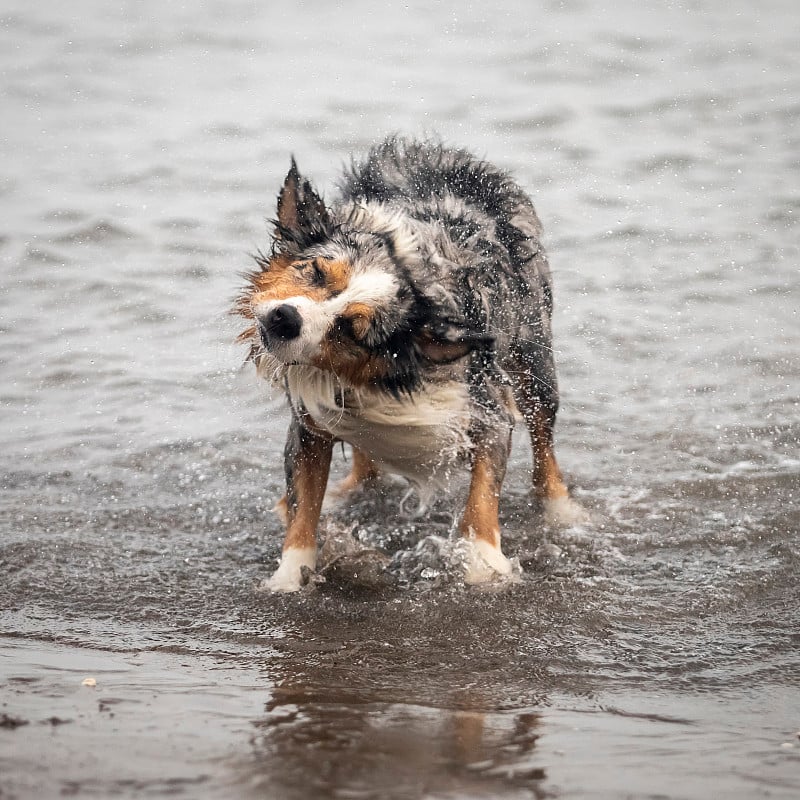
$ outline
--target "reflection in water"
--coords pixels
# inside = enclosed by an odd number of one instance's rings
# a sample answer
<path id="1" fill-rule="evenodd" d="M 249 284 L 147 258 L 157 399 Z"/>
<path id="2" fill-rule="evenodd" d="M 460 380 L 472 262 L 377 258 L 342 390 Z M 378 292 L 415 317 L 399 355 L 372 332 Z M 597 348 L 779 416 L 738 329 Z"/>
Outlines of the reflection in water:
<path id="1" fill-rule="evenodd" d="M 364 695 L 356 699 L 352 691 L 339 695 L 325 688 L 287 682 L 276 690 L 264 719 L 255 723 L 252 757 L 245 772 L 250 786 L 271 796 L 289 798 L 315 796 L 370 797 L 418 797 L 426 795 L 472 797 L 515 796 L 544 797 L 545 770 L 537 760 L 535 746 L 540 734 L 540 716 L 530 711 L 504 711 L 481 709 L 480 695 L 459 693 L 449 697 L 446 707 L 383 703 Z"/>
<path id="2" fill-rule="evenodd" d="M 536 747 L 541 735 L 541 714 L 555 679 L 551 671 L 559 659 L 553 633 L 565 629 L 576 615 L 575 595 L 565 601 L 534 583 L 483 593 L 454 585 L 420 593 L 409 591 L 356 597 L 337 588 L 310 587 L 300 596 L 268 596 L 261 602 L 286 616 L 288 635 L 276 644 L 280 656 L 262 665 L 274 688 L 263 717 L 255 721 L 249 756 L 233 770 L 261 796 L 286 798 L 319 797 L 544 797 L 548 771 Z M 605 621 L 590 615 L 571 625 L 592 639 L 601 634 Z M 536 614 L 519 613 L 515 622 L 501 616 L 510 605 L 538 609 Z"/>

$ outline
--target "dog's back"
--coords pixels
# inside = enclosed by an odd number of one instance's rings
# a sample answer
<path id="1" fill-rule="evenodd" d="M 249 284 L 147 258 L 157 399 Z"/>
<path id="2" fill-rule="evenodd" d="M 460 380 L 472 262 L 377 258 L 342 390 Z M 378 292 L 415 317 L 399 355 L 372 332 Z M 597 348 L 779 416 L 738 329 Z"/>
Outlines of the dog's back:
<path id="1" fill-rule="evenodd" d="M 411 279 L 440 286 L 447 303 L 455 307 L 473 329 L 484 331 L 495 339 L 495 354 L 501 367 L 527 370 L 538 376 L 540 398 L 548 409 L 557 410 L 558 398 L 551 346 L 552 291 L 549 265 L 539 238 L 543 229 L 529 198 L 507 174 L 461 149 L 448 148 L 438 143 L 392 138 L 373 148 L 364 160 L 352 165 L 339 187 L 343 204 L 379 203 L 402 212 L 416 230 L 418 247 L 431 251 Z"/>

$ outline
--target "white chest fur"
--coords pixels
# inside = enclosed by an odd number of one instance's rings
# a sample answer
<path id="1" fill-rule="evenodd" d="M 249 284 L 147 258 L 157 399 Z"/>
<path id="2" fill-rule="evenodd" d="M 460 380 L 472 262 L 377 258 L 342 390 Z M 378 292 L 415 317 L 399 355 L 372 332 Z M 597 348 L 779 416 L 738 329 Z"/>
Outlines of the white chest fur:
<path id="1" fill-rule="evenodd" d="M 466 386 L 456 381 L 434 383 L 415 393 L 413 398 L 396 399 L 384 394 L 344 386 L 332 375 L 312 368 L 292 367 L 287 374 L 289 395 L 293 403 L 300 402 L 318 425 L 340 439 L 361 449 L 380 465 L 392 472 L 402 475 L 419 487 L 433 488 L 430 484 L 441 486 L 446 480 L 450 469 L 463 461 L 469 450 L 470 403 Z"/>

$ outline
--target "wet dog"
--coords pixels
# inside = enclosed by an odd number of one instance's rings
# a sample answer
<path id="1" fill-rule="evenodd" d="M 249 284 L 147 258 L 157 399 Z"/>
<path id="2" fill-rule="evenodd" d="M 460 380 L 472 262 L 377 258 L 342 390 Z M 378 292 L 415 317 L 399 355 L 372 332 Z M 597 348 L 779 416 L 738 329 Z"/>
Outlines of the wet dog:
<path id="1" fill-rule="evenodd" d="M 288 526 L 279 568 L 263 585 L 274 591 L 294 591 L 301 585 L 303 567 L 315 568 L 317 528 L 335 442 L 344 441 L 353 447 L 352 471 L 341 488 L 350 491 L 383 470 L 406 477 L 424 496 L 449 482 L 451 471 L 464 464 L 472 477 L 459 530 L 468 543 L 467 582 L 483 582 L 511 574 L 511 564 L 501 551 L 498 509 L 516 411 L 527 425 L 533 450 L 532 490 L 547 505 L 570 501 L 552 449 L 558 397 L 551 338 L 552 289 L 549 265 L 540 241 L 542 227 L 529 198 L 507 174 L 464 151 L 433 142 L 391 138 L 346 170 L 333 203 L 326 204 L 293 162 L 279 195 L 271 252 L 261 253 L 235 308 L 250 323 L 239 339 L 250 344 L 250 356 L 260 375 L 284 386 L 292 412 L 285 450 L 286 494 L 277 506 Z"/>

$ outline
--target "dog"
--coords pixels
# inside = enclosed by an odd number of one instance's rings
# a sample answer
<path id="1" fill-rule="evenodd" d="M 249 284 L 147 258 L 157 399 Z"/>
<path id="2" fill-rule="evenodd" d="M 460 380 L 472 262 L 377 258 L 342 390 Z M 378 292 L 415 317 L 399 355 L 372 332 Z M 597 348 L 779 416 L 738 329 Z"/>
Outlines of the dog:
<path id="1" fill-rule="evenodd" d="M 446 486 L 459 465 L 470 469 L 469 490 L 458 530 L 468 543 L 465 580 L 473 584 L 510 576 L 513 567 L 501 549 L 498 507 L 516 416 L 521 416 L 528 430 L 533 452 L 532 484 L 535 495 L 551 507 L 570 500 L 554 454 L 553 433 L 559 402 L 550 330 L 553 301 L 550 268 L 540 238 L 543 229 L 530 199 L 508 174 L 463 150 L 434 141 L 391 137 L 343 170 L 336 198 L 327 205 L 293 160 L 278 197 L 271 250 L 258 252 L 234 311 L 248 321 L 238 340 L 250 345 L 249 356 L 259 375 L 283 386 L 292 412 L 285 449 L 286 494 L 276 506 L 287 526 L 280 565 L 261 587 L 276 592 L 293 592 L 301 586 L 303 568 L 316 568 L 316 534 L 335 441 L 352 445 L 352 469 L 339 490 L 350 492 L 383 471 L 402 475 L 426 497 L 433 488 Z"/>

